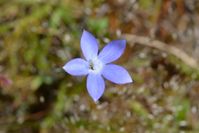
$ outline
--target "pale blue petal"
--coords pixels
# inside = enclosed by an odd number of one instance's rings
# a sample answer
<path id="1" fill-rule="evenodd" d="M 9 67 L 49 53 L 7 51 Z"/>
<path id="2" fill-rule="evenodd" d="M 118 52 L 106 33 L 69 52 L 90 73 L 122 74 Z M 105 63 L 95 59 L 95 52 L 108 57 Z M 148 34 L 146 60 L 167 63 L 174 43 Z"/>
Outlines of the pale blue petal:
<path id="1" fill-rule="evenodd" d="M 89 60 L 96 57 L 98 53 L 98 43 L 95 37 L 90 33 L 84 30 L 81 38 L 81 47 L 83 54 L 87 61 L 88 60 Z"/>
<path id="2" fill-rule="evenodd" d="M 113 83 L 120 84 L 131 83 L 132 81 L 131 77 L 125 68 L 122 67 L 114 64 L 107 64 L 109 65 L 105 65 L 103 70 L 102 71 L 102 75 L 108 80 L 112 81 Z"/>
<path id="3" fill-rule="evenodd" d="M 99 54 L 99 58 L 102 62 L 107 63 L 113 62 L 114 61 L 118 59 L 123 53 L 126 46 L 126 40 L 115 40 L 113 41 L 112 41 L 105 46 Z"/>
<path id="4" fill-rule="evenodd" d="M 63 66 L 63 69 L 68 73 L 75 76 L 80 76 L 87 75 L 88 73 L 89 67 L 87 61 L 84 60 L 80 58 L 75 58 L 77 59 L 74 59 L 70 61 Z"/>
<path id="5" fill-rule="evenodd" d="M 95 102 L 102 96 L 104 92 L 105 86 L 104 80 L 101 75 L 90 73 L 87 78 L 87 89 L 89 94 Z"/>

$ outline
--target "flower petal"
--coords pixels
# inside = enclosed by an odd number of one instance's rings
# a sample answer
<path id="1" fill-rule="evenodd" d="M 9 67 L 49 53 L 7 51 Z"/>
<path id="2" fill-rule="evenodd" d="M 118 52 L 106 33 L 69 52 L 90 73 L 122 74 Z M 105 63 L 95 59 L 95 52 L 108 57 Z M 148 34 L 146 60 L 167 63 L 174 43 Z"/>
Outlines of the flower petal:
<path id="1" fill-rule="evenodd" d="M 113 82 L 114 83 L 119 84 L 123 84 L 132 82 L 131 76 L 129 74 L 126 69 L 120 66 L 113 64 L 107 64 L 109 65 L 105 65 L 103 70 L 102 71 L 102 75 L 107 79 Z"/>
<path id="2" fill-rule="evenodd" d="M 116 40 L 112 41 L 105 46 L 99 54 L 99 58 L 102 62 L 107 63 L 113 62 L 114 61 L 118 59 L 122 54 L 123 53 L 126 46 L 126 40 Z"/>
<path id="3" fill-rule="evenodd" d="M 84 30 L 81 38 L 81 47 L 83 54 L 87 61 L 88 60 L 89 60 L 97 56 L 98 52 L 98 43 L 95 37 L 90 33 Z"/>
<path id="4" fill-rule="evenodd" d="M 104 80 L 101 75 L 97 74 L 90 73 L 88 76 L 87 81 L 87 89 L 89 93 L 89 94 L 95 102 L 101 97 L 104 92 L 105 86 Z"/>
<path id="5" fill-rule="evenodd" d="M 63 69 L 68 73 L 75 76 L 80 76 L 87 75 L 88 73 L 88 63 L 84 60 L 80 58 L 75 58 L 77 59 L 74 59 L 70 61 L 63 66 Z"/>

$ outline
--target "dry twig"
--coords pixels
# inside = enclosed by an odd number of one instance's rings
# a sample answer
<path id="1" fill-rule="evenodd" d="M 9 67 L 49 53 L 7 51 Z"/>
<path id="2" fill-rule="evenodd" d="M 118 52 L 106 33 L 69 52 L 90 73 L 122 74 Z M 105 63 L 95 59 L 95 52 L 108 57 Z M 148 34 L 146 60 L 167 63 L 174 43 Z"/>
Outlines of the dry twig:
<path id="1" fill-rule="evenodd" d="M 191 67 L 197 69 L 199 68 L 199 65 L 197 61 L 193 58 L 187 54 L 183 51 L 179 49 L 176 47 L 168 45 L 167 44 L 160 41 L 156 40 L 146 37 L 139 36 L 127 34 L 126 35 L 125 33 L 124 38 L 126 38 L 129 43 L 134 44 L 139 44 L 144 45 L 146 46 L 155 48 L 173 55 L 181 60 L 186 64 Z"/>

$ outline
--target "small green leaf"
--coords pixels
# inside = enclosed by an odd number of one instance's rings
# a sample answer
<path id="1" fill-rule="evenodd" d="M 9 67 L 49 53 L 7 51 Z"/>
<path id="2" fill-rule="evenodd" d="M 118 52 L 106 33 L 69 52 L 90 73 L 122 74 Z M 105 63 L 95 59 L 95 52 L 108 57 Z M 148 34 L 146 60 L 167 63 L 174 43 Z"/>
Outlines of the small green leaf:
<path id="1" fill-rule="evenodd" d="M 146 117 L 148 113 L 144 106 L 139 102 L 137 101 L 131 101 L 130 104 L 130 106 L 135 113 L 141 116 L 142 116 Z"/>
<path id="2" fill-rule="evenodd" d="M 103 33 L 101 32 L 105 32 L 108 27 L 108 19 L 106 18 L 91 18 L 93 19 L 89 19 L 88 22 L 88 27 L 93 31 L 98 34 Z"/>
<path id="3" fill-rule="evenodd" d="M 42 84 L 43 82 L 43 78 L 40 76 L 36 76 L 33 80 L 31 84 L 31 88 L 35 90 L 39 88 Z"/>

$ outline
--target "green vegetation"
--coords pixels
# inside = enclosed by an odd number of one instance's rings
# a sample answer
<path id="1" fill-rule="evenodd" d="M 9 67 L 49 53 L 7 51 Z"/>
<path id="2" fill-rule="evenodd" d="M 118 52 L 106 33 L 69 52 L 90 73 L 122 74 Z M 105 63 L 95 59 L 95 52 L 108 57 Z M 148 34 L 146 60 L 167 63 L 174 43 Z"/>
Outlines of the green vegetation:
<path id="1" fill-rule="evenodd" d="M 95 34 L 99 41 L 103 46 L 108 40 L 121 39 L 119 35 L 125 33 L 146 36 L 165 42 L 169 45 L 177 44 L 183 44 L 175 47 L 180 48 L 196 59 L 199 59 L 197 50 L 199 47 L 194 42 L 199 42 L 198 33 L 192 29 L 198 29 L 199 25 L 197 21 L 199 14 L 197 4 L 186 2 L 182 0 L 174 1 L 144 0 L 133 1 L 123 0 L 99 0 L 95 1 L 89 0 L 0 0 L 0 113 L 0 132 L 4 133 L 60 133 L 64 132 L 69 133 L 118 133 L 122 132 L 127 133 L 176 133 L 180 132 L 195 133 L 199 132 L 199 74 L 198 70 L 194 70 L 173 56 L 141 45 L 136 45 L 131 47 L 127 41 L 127 49 L 122 57 L 116 64 L 122 64 L 126 67 L 134 79 L 134 83 L 122 86 L 113 84 L 107 81 L 105 93 L 98 103 L 94 103 L 88 94 L 86 88 L 86 79 L 79 77 L 72 77 L 63 71 L 62 67 L 69 59 L 81 56 L 80 41 L 83 28 Z"/>

